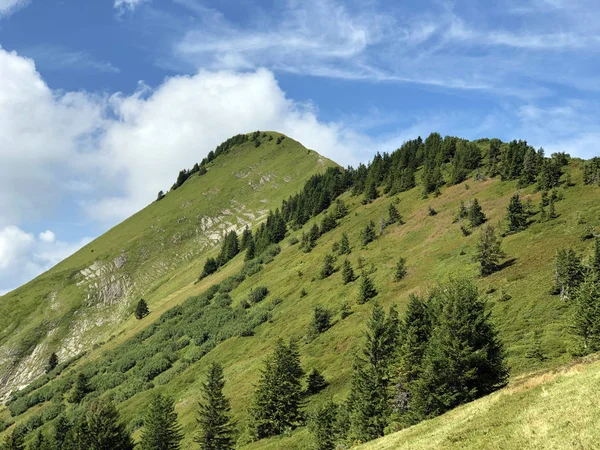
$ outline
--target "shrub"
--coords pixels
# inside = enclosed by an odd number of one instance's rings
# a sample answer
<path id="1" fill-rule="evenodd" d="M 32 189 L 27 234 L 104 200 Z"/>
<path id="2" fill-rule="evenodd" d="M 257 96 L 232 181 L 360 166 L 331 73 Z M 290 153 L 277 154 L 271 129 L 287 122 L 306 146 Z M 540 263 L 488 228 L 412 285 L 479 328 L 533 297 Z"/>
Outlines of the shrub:
<path id="1" fill-rule="evenodd" d="M 250 291 L 248 298 L 249 303 L 258 303 L 264 299 L 269 293 L 268 288 L 264 286 L 259 286 Z"/>

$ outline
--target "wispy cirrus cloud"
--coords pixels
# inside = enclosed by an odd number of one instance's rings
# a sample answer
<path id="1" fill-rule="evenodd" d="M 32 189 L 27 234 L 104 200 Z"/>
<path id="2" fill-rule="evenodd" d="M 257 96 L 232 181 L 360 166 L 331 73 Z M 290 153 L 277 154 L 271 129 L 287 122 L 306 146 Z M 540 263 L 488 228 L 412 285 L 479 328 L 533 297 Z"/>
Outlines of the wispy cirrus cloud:
<path id="1" fill-rule="evenodd" d="M 30 0 L 0 0 L 0 19 L 8 16 L 30 3 Z"/>
<path id="2" fill-rule="evenodd" d="M 120 69 L 109 62 L 98 59 L 86 51 L 72 51 L 57 46 L 47 45 L 40 46 L 24 49 L 23 53 L 35 60 L 37 65 L 46 70 L 50 70 L 67 69 L 81 71 L 93 71 L 116 74 L 120 73 Z"/>
<path id="3" fill-rule="evenodd" d="M 120 10 L 118 11 L 123 12 L 127 10 L 132 11 L 142 4 L 145 3 L 149 2 L 151 0 L 115 0 L 114 3 L 114 8 Z"/>

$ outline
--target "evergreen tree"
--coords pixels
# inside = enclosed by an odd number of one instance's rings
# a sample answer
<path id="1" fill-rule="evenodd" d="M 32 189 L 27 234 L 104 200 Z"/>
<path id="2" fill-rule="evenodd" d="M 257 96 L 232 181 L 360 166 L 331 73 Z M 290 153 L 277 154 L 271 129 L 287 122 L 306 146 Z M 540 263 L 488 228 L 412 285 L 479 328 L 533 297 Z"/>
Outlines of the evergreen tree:
<path id="1" fill-rule="evenodd" d="M 179 450 L 182 437 L 181 429 L 177 422 L 177 415 L 174 409 L 173 401 L 159 393 L 153 396 L 147 409 L 144 421 L 144 428 L 142 432 L 140 446 L 140 450 Z"/>
<path id="2" fill-rule="evenodd" d="M 324 279 L 328 277 L 334 273 L 335 269 L 334 265 L 335 259 L 332 254 L 326 254 L 323 261 L 323 265 L 320 272 L 320 279 Z"/>
<path id="3" fill-rule="evenodd" d="M 373 308 L 372 315 L 367 325 L 367 331 L 363 348 L 354 366 L 351 391 L 348 402 L 350 411 L 351 437 L 362 442 L 382 436 L 390 418 L 391 410 L 390 405 L 391 393 L 392 369 L 395 358 L 395 350 L 398 338 L 398 321 L 386 317 L 384 310 L 377 303 Z M 390 311 L 390 315 L 398 317 L 394 312 Z"/>
<path id="4" fill-rule="evenodd" d="M 44 434 L 40 431 L 38 431 L 35 436 L 34 440 L 29 444 L 28 449 L 31 450 L 51 450 L 50 443 L 46 438 Z"/>
<path id="5" fill-rule="evenodd" d="M 309 328 L 310 329 L 309 334 L 313 337 L 328 330 L 331 326 L 331 313 L 325 308 L 319 305 L 316 305 L 313 310 L 313 318 Z"/>
<path id="6" fill-rule="evenodd" d="M 393 203 L 390 203 L 388 210 L 388 217 L 387 224 L 391 225 L 395 223 L 402 224 L 402 218 L 396 207 Z"/>
<path id="7" fill-rule="evenodd" d="M 295 428 L 300 422 L 302 417 L 301 410 L 303 393 L 301 380 L 304 374 L 300 364 L 299 356 L 296 345 L 292 340 L 287 347 L 281 339 L 277 342 L 274 354 L 265 361 L 265 367 L 261 375 L 251 410 L 252 424 L 256 440 L 281 434 L 287 429 Z"/>
<path id="8" fill-rule="evenodd" d="M 596 276 L 599 281 L 600 279 L 600 237 L 596 237 L 594 242 L 594 253 L 592 257 L 591 263 L 591 267 L 592 271 Z"/>
<path id="9" fill-rule="evenodd" d="M 342 320 L 346 318 L 352 314 L 352 311 L 350 307 L 348 302 L 347 301 L 343 303 L 340 308 L 340 315 Z"/>
<path id="10" fill-rule="evenodd" d="M 584 278 L 584 269 L 581 260 L 581 256 L 577 254 L 574 250 L 569 248 L 557 250 L 554 279 L 554 294 L 560 294 L 563 299 L 568 299 L 577 288 Z"/>
<path id="11" fill-rule="evenodd" d="M 216 363 L 212 363 L 209 369 L 206 382 L 202 386 L 202 392 L 203 400 L 199 405 L 199 414 L 197 419 L 200 429 L 194 441 L 199 444 L 201 450 L 230 450 L 234 448 L 233 437 L 233 425 L 230 418 L 230 407 L 229 400 L 223 395 L 223 388 L 225 383 L 222 366 Z"/>
<path id="12" fill-rule="evenodd" d="M 217 259 L 218 265 L 221 266 L 225 264 L 239 253 L 239 245 L 238 238 L 236 232 L 233 230 L 228 233 L 223 241 L 220 253 Z"/>
<path id="13" fill-rule="evenodd" d="M 19 429 L 15 429 L 13 432 L 6 437 L 3 445 L 2 450 L 25 450 L 24 439 L 24 435 Z"/>
<path id="14" fill-rule="evenodd" d="M 482 231 L 476 249 L 475 259 L 480 265 L 480 272 L 482 276 L 488 276 L 497 270 L 501 259 L 505 257 L 504 253 L 501 249 L 501 240 L 496 235 L 495 228 L 491 225 L 487 225 Z"/>
<path id="15" fill-rule="evenodd" d="M 466 219 L 469 215 L 469 208 L 466 207 L 464 202 L 461 200 L 460 202 L 459 209 L 454 219 L 454 222 L 457 222 L 461 220 Z"/>
<path id="16" fill-rule="evenodd" d="M 218 264 L 215 258 L 211 257 L 207 258 L 202 272 L 200 276 L 201 279 L 206 277 L 216 272 L 218 268 Z"/>
<path id="17" fill-rule="evenodd" d="M 326 214 L 322 220 L 320 230 L 320 235 L 324 234 L 333 229 L 337 226 L 337 221 L 334 215 L 332 214 Z"/>
<path id="18" fill-rule="evenodd" d="M 134 446 L 128 433 L 126 432 L 125 427 L 119 420 L 119 415 L 114 405 L 109 401 L 105 399 L 99 399 L 90 404 L 87 410 L 85 418 L 87 426 L 89 450 L 132 450 Z"/>
<path id="19" fill-rule="evenodd" d="M 378 197 L 377 187 L 375 183 L 376 182 L 372 180 L 368 182 L 366 186 L 364 195 L 363 204 L 367 204 L 370 203 Z"/>
<path id="20" fill-rule="evenodd" d="M 363 304 L 367 302 L 372 298 L 376 296 L 378 292 L 375 288 L 371 279 L 367 273 L 363 271 L 361 275 L 359 290 L 357 301 L 358 304 Z"/>
<path id="21" fill-rule="evenodd" d="M 408 386 L 420 377 L 422 360 L 431 334 L 432 324 L 432 320 L 428 305 L 423 299 L 411 293 L 403 320 L 401 321 L 400 332 L 402 339 L 399 349 L 399 374 L 400 382 Z"/>
<path id="22" fill-rule="evenodd" d="M 406 276 L 407 272 L 406 265 L 406 261 L 404 258 L 400 257 L 396 265 L 396 267 L 394 273 L 394 277 L 393 277 L 395 282 L 399 282 L 401 280 Z"/>
<path id="23" fill-rule="evenodd" d="M 350 261 L 346 259 L 343 264 L 342 269 L 342 279 L 344 284 L 347 284 L 354 281 L 355 279 L 355 275 L 351 264 Z"/>
<path id="24" fill-rule="evenodd" d="M 523 204 L 520 199 L 519 194 L 514 194 L 511 199 L 507 208 L 507 214 L 506 218 L 508 222 L 508 232 L 517 232 L 522 230 L 527 227 L 527 216 L 524 209 Z"/>
<path id="25" fill-rule="evenodd" d="M 252 239 L 248 241 L 248 243 L 246 249 L 245 258 L 244 256 L 245 261 L 249 261 L 254 259 L 256 256 L 256 248 L 255 243 L 253 239 Z"/>
<path id="26" fill-rule="evenodd" d="M 70 403 L 80 403 L 90 390 L 88 383 L 87 377 L 83 373 L 79 373 L 70 395 L 69 399 L 68 399 Z"/>
<path id="27" fill-rule="evenodd" d="M 346 233 L 343 233 L 339 243 L 338 250 L 338 255 L 346 255 L 351 253 L 351 249 L 349 239 Z"/>
<path id="28" fill-rule="evenodd" d="M 580 340 L 583 353 L 587 354 L 600 351 L 600 281 L 592 277 L 588 277 L 579 287 L 573 302 L 573 320 L 572 331 Z"/>
<path id="29" fill-rule="evenodd" d="M 475 198 L 469 210 L 469 220 L 472 227 L 477 227 L 484 223 L 487 219 L 477 199 Z"/>
<path id="30" fill-rule="evenodd" d="M 361 243 L 363 247 L 364 247 L 371 242 L 375 240 L 376 236 L 375 227 L 375 223 L 371 220 L 367 225 L 361 232 Z"/>
<path id="31" fill-rule="evenodd" d="M 437 211 L 429 205 L 428 208 L 428 214 L 429 216 L 433 216 L 437 215 Z"/>
<path id="32" fill-rule="evenodd" d="M 135 315 L 136 319 L 140 320 L 147 316 L 150 312 L 147 305 L 146 301 L 142 298 L 138 302 L 136 306 Z"/>
<path id="33" fill-rule="evenodd" d="M 490 313 L 486 311 L 486 303 L 480 298 L 475 283 L 468 280 L 453 280 L 433 291 L 432 298 L 438 309 L 436 320 L 422 363 L 422 372 L 416 386 L 410 407 L 423 418 L 436 416 L 452 408 L 490 393 L 506 384 L 508 373 L 504 360 L 505 354 L 494 327 L 490 320 Z"/>
<path id="34" fill-rule="evenodd" d="M 341 199 L 337 199 L 336 202 L 334 212 L 334 216 L 336 219 L 340 219 L 344 217 L 348 214 L 348 209 L 346 205 Z"/>
<path id="35" fill-rule="evenodd" d="M 309 429 L 313 436 L 315 446 L 315 450 L 335 450 L 338 437 L 338 429 L 337 425 L 338 417 L 338 405 L 330 401 L 325 404 L 317 410 L 309 424 Z"/>
<path id="36" fill-rule="evenodd" d="M 53 431 L 51 436 L 53 445 L 56 450 L 63 449 L 64 445 L 66 441 L 72 426 L 71 422 L 67 418 L 64 414 L 60 414 L 57 418 L 54 423 Z"/>
<path id="37" fill-rule="evenodd" d="M 307 379 L 307 383 L 306 394 L 308 395 L 312 395 L 316 394 L 326 388 L 328 384 L 324 377 L 317 369 L 313 369 L 310 373 Z"/>
<path id="38" fill-rule="evenodd" d="M 47 363 L 45 370 L 46 373 L 48 373 L 58 366 L 58 359 L 57 354 L 53 352 L 50 356 Z"/>
<path id="39" fill-rule="evenodd" d="M 165 193 L 161 190 L 160 190 L 157 195 L 157 197 L 156 201 L 160 201 L 161 200 L 165 197 Z"/>
<path id="40" fill-rule="evenodd" d="M 554 196 L 551 196 L 549 202 L 549 206 L 548 217 L 549 219 L 553 219 L 557 217 L 556 211 L 555 208 L 555 201 L 556 201 Z"/>
<path id="41" fill-rule="evenodd" d="M 242 234 L 239 245 L 239 252 L 243 251 L 247 249 L 249 245 L 251 240 L 253 240 L 252 232 L 250 230 L 247 224 Z"/>

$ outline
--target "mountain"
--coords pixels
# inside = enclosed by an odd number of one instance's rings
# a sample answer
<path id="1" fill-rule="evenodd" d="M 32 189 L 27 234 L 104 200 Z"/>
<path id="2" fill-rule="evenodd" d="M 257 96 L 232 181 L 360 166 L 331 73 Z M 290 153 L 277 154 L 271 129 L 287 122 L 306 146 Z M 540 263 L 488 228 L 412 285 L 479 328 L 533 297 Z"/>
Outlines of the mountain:
<path id="1" fill-rule="evenodd" d="M 505 364 L 511 372 L 506 389 L 383 439 L 382 444 L 391 446 L 408 435 L 427 443 L 430 436 L 459 441 L 463 432 L 461 411 L 490 411 L 483 433 L 494 428 L 495 420 L 511 408 L 508 397 L 536 371 L 553 369 L 570 362 L 582 347 L 571 329 L 575 287 L 556 279 L 557 250 L 573 248 L 573 265 L 589 264 L 600 225 L 599 164 L 556 154 L 549 158 L 520 140 L 509 143 L 485 139 L 474 142 L 436 135 L 411 141 L 392 154 L 376 155 L 370 165 L 345 170 L 288 138 L 275 133 L 257 133 L 221 153 L 178 187 L 31 283 L 2 298 L 3 350 L 14 359 L 5 358 L 3 390 L 12 392 L 0 415 L 7 434 L 18 428 L 31 440 L 36 429 L 49 433 L 59 413 L 75 416 L 97 397 L 110 397 L 135 440 L 140 438 L 146 410 L 154 391 L 173 397 L 184 437 L 183 446 L 191 445 L 198 428 L 196 417 L 210 363 L 222 364 L 239 449 L 306 449 L 315 444 L 309 428 L 301 423 L 277 436 L 254 441 L 250 409 L 266 360 L 281 339 L 295 341 L 304 373 L 317 369 L 328 383 L 324 389 L 303 399 L 303 410 L 309 419 L 330 400 L 342 405 L 352 388 L 353 368 L 361 353 L 375 304 L 387 310 L 394 304 L 402 318 L 413 293 L 434 300 L 438 281 L 457 280 L 476 287 L 505 351 Z M 486 277 L 475 257 L 483 231 L 490 224 L 496 228 L 505 255 Z M 257 255 L 248 259 L 246 250 L 229 252 L 231 231 L 241 232 L 248 221 L 251 226 Z M 132 309 L 141 296 L 147 301 L 151 314 L 137 321 Z M 370 278 L 376 291 L 374 298 L 358 298 L 365 279 Z M 42 376 L 41 372 L 52 351 L 58 352 L 59 365 Z M 346 258 L 357 273 L 354 280 L 344 284 L 342 276 Z M 198 279 L 210 258 L 218 258 L 219 268 Z M 507 217 L 507 208 L 514 214 L 516 201 L 523 208 L 514 224 Z M 538 405 L 534 390 L 525 390 L 526 401 Z M 560 377 L 540 378 L 560 388 Z M 404 425 L 386 421 L 388 433 Z M 339 251 L 346 235 L 351 253 Z M 406 274 L 397 269 L 400 257 L 405 259 Z M 314 323 L 327 310 L 331 320 Z M 477 429 L 468 441 L 477 447 Z M 483 396 L 474 391 L 469 399 Z"/>

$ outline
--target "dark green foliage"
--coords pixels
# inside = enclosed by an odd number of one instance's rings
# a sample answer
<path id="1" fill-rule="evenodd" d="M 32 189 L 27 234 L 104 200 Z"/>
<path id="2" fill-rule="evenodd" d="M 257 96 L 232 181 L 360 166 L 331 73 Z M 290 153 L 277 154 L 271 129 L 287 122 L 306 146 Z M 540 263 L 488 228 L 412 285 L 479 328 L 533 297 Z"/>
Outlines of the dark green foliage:
<path id="1" fill-rule="evenodd" d="M 392 371 L 399 334 L 399 323 L 397 314 L 393 308 L 387 317 L 382 307 L 374 305 L 371 317 L 367 325 L 364 345 L 354 367 L 351 392 L 348 401 L 351 425 L 350 429 L 351 439 L 365 441 L 373 439 L 383 435 L 384 430 L 388 423 L 391 412 L 390 403 L 390 387 L 393 376 Z"/>
<path id="2" fill-rule="evenodd" d="M 308 294 L 305 288 L 302 288 L 300 292 L 300 298 L 303 298 L 307 296 Z"/>
<path id="3" fill-rule="evenodd" d="M 309 336 L 316 337 L 317 335 L 326 331 L 331 327 L 331 313 L 325 308 L 319 305 L 316 305 L 313 310 L 313 318 L 311 323 L 309 327 Z"/>
<path id="4" fill-rule="evenodd" d="M 337 199 L 335 205 L 333 213 L 333 215 L 336 219 L 340 219 L 344 217 L 348 214 L 348 209 L 345 203 L 341 199 Z"/>
<path id="5" fill-rule="evenodd" d="M 346 233 L 343 233 L 339 243 L 337 251 L 338 255 L 347 255 L 351 253 L 351 249 L 349 239 Z"/>
<path id="6" fill-rule="evenodd" d="M 202 386 L 202 395 L 203 399 L 199 405 L 199 412 L 197 420 L 200 429 L 195 438 L 195 442 L 199 444 L 201 450 L 229 450 L 234 448 L 233 435 L 233 424 L 230 418 L 230 407 L 229 400 L 224 396 L 223 391 L 225 383 L 222 366 L 216 363 L 212 363 L 209 369 L 206 381 Z"/>
<path id="7" fill-rule="evenodd" d="M 268 288 L 264 286 L 258 286 L 253 289 L 250 292 L 248 296 L 248 301 L 251 303 L 258 303 L 262 301 L 269 293 Z"/>
<path id="8" fill-rule="evenodd" d="M 218 265 L 221 266 L 225 264 L 239 253 L 239 245 L 238 238 L 236 232 L 232 230 L 226 236 L 222 244 L 220 253 L 217 259 Z"/>
<path id="9" fill-rule="evenodd" d="M 370 203 L 378 197 L 378 194 L 375 181 L 371 181 L 366 185 L 363 202 L 361 203 L 366 204 Z"/>
<path id="10" fill-rule="evenodd" d="M 320 235 L 319 227 L 314 223 L 310 230 L 306 233 L 302 233 L 301 243 L 301 247 L 303 251 L 307 253 L 311 251 L 316 246 L 316 242 Z"/>
<path id="11" fill-rule="evenodd" d="M 215 258 L 210 257 L 206 260 L 201 276 L 200 274 L 200 279 L 204 278 L 216 272 L 218 268 L 218 264 Z"/>
<path id="12" fill-rule="evenodd" d="M 476 248 L 475 261 L 480 264 L 480 272 L 482 276 L 488 276 L 498 270 L 500 260 L 506 256 L 501 249 L 501 240 L 496 234 L 494 227 L 492 225 L 488 225 L 482 229 Z"/>
<path id="13" fill-rule="evenodd" d="M 393 278 L 395 282 L 399 282 L 400 281 L 406 276 L 407 272 L 406 266 L 406 262 L 405 258 L 400 257 L 397 262 L 394 273 L 394 277 Z"/>
<path id="14" fill-rule="evenodd" d="M 502 142 L 499 139 L 495 138 L 490 140 L 490 144 L 486 163 L 486 167 L 488 175 L 492 177 L 498 175 L 499 171 L 499 166 Z"/>
<path id="15" fill-rule="evenodd" d="M 335 450 L 338 437 L 338 405 L 332 402 L 328 402 L 319 408 L 309 422 L 309 427 L 314 439 L 315 450 Z"/>
<path id="16" fill-rule="evenodd" d="M 45 370 L 45 373 L 48 373 L 55 369 L 58 365 L 58 356 L 53 352 L 50 356 L 47 363 Z"/>
<path id="17" fill-rule="evenodd" d="M 581 256 L 576 253 L 572 248 L 562 249 L 557 251 L 554 278 L 554 285 L 553 294 L 560 294 L 563 299 L 570 298 L 584 278 L 584 270 Z"/>
<path id="18" fill-rule="evenodd" d="M 337 226 L 337 221 L 334 215 L 332 214 L 326 214 L 322 220 L 320 230 L 320 234 L 324 234 L 333 229 Z"/>
<path id="19" fill-rule="evenodd" d="M 156 201 L 158 201 L 162 200 L 165 196 L 164 192 L 161 190 L 160 190 L 157 195 L 157 197 Z"/>
<path id="20" fill-rule="evenodd" d="M 253 239 L 252 233 L 247 225 L 244 229 L 244 230 L 240 239 L 239 246 L 239 250 L 240 252 L 246 250 Z"/>
<path id="21" fill-rule="evenodd" d="M 600 186 L 600 157 L 594 157 L 587 161 L 583 165 L 583 180 L 586 185 L 596 184 L 596 185 Z"/>
<path id="22" fill-rule="evenodd" d="M 469 210 L 469 220 L 472 227 L 477 227 L 484 223 L 487 219 L 477 199 L 475 198 Z"/>
<path id="23" fill-rule="evenodd" d="M 586 354 L 596 352 L 600 350 L 600 280 L 590 276 L 580 285 L 573 299 L 572 314 L 572 331 L 578 338 L 581 344 L 581 353 Z"/>
<path id="24" fill-rule="evenodd" d="M 501 148 L 500 154 L 499 170 L 503 181 L 504 180 L 518 179 L 521 175 L 524 165 L 525 155 L 531 148 L 526 141 L 520 140 L 514 140 L 506 146 Z"/>
<path id="25" fill-rule="evenodd" d="M 2 450 L 25 450 L 24 439 L 23 433 L 19 429 L 15 429 L 7 436 L 2 447 Z"/>
<path id="26" fill-rule="evenodd" d="M 433 216 L 437 215 L 437 211 L 429 205 L 428 208 L 428 214 L 429 216 Z"/>
<path id="27" fill-rule="evenodd" d="M 390 225 L 395 223 L 402 224 L 403 224 L 402 218 L 396 207 L 393 203 L 390 203 L 388 210 L 388 217 L 387 224 Z"/>
<path id="28" fill-rule="evenodd" d="M 436 310 L 435 322 L 421 366 L 422 371 L 416 385 L 411 402 L 411 409 L 423 418 L 436 416 L 452 408 L 490 393 L 506 384 L 508 371 L 504 361 L 505 355 L 496 330 L 492 324 L 484 300 L 480 298 L 476 286 L 470 280 L 452 280 L 433 291 L 431 297 Z"/>
<path id="29" fill-rule="evenodd" d="M 256 256 L 256 249 L 255 244 L 253 239 L 251 239 L 250 241 L 249 239 L 247 246 L 246 245 L 245 261 L 249 261 L 253 260 Z"/>
<path id="30" fill-rule="evenodd" d="M 355 275 L 351 264 L 350 261 L 346 259 L 343 264 L 342 269 L 342 279 L 344 284 L 347 284 L 354 281 L 355 279 Z"/>
<path id="31" fill-rule="evenodd" d="M 456 215 L 454 218 L 453 222 L 455 223 L 460 221 L 469 217 L 469 209 L 461 199 L 461 201 Z"/>
<path id="32" fill-rule="evenodd" d="M 450 170 L 449 183 L 452 185 L 460 183 L 465 180 L 468 174 L 479 166 L 481 159 L 481 153 L 476 144 L 463 140 L 458 140 L 456 143 L 456 147 L 454 155 L 452 159 Z"/>
<path id="33" fill-rule="evenodd" d="M 596 237 L 594 243 L 594 250 L 590 264 L 592 272 L 594 273 L 598 280 L 600 280 L 600 237 Z"/>
<path id="34" fill-rule="evenodd" d="M 334 273 L 335 269 L 334 265 L 335 261 L 335 258 L 330 254 L 326 254 L 323 261 L 323 265 L 320 272 L 320 279 L 324 279 L 328 277 Z"/>
<path id="35" fill-rule="evenodd" d="M 146 410 L 144 421 L 144 428 L 142 432 L 139 448 L 142 450 L 179 450 L 182 437 L 181 429 L 177 422 L 177 415 L 174 409 L 173 400 L 159 393 L 153 396 Z"/>
<path id="36" fill-rule="evenodd" d="M 140 320 L 147 316 L 150 312 L 147 305 L 146 301 L 142 298 L 138 302 L 136 306 L 135 315 L 136 319 Z"/>
<path id="37" fill-rule="evenodd" d="M 292 341 L 288 346 L 280 339 L 276 344 L 273 355 L 266 359 L 264 368 L 255 394 L 251 412 L 254 437 L 258 439 L 279 435 L 288 429 L 292 429 L 300 424 L 302 416 L 301 410 L 303 393 L 301 380 L 304 374 L 300 364 L 299 356 L 296 344 Z"/>
<path id="38" fill-rule="evenodd" d="M 360 236 L 361 240 L 361 245 L 364 247 L 376 239 L 375 223 L 371 220 L 367 225 L 361 232 Z"/>
<path id="39" fill-rule="evenodd" d="M 400 326 L 400 334 L 402 338 L 399 349 L 399 378 L 403 386 L 411 386 L 413 382 L 420 377 L 422 361 L 431 334 L 432 324 L 432 318 L 427 303 L 417 295 L 411 294 L 409 300 L 404 317 Z"/>
<path id="40" fill-rule="evenodd" d="M 52 442 L 57 450 L 62 449 L 64 445 L 67 440 L 68 435 L 71 429 L 71 423 L 64 414 L 60 414 L 57 418 L 54 424 L 52 435 Z"/>
<path id="41" fill-rule="evenodd" d="M 342 320 L 346 318 L 352 314 L 352 311 L 348 302 L 345 302 L 341 305 L 340 310 L 340 315 Z"/>
<path id="42" fill-rule="evenodd" d="M 51 444 L 49 441 L 41 431 L 38 431 L 35 436 L 34 440 L 32 441 L 28 447 L 28 449 L 33 450 L 51 450 Z"/>
<path id="43" fill-rule="evenodd" d="M 68 400 L 71 403 L 80 403 L 83 398 L 89 393 L 90 389 L 86 375 L 83 373 L 79 373 Z"/>
<path id="44" fill-rule="evenodd" d="M 508 222 L 508 232 L 517 232 L 522 230 L 527 227 L 527 215 L 524 208 L 523 203 L 521 202 L 519 194 L 514 194 L 511 198 L 509 204 L 507 208 L 507 213 L 506 218 Z"/>
<path id="45" fill-rule="evenodd" d="M 526 151 L 524 156 L 523 165 L 521 173 L 519 180 L 519 186 L 527 186 L 535 182 L 537 175 L 539 171 L 539 164 L 540 160 L 536 152 L 533 147 L 529 147 Z"/>
<path id="46" fill-rule="evenodd" d="M 558 186 L 560 178 L 562 175 L 562 167 L 560 161 L 555 158 L 550 159 L 544 159 L 541 164 L 541 169 L 538 176 L 538 188 L 543 191 L 552 189 Z"/>
<path id="47" fill-rule="evenodd" d="M 324 377 L 317 369 L 313 369 L 308 376 L 307 381 L 306 395 L 313 395 L 318 393 L 324 389 L 328 386 L 328 384 Z"/>
<path id="48" fill-rule="evenodd" d="M 372 298 L 376 296 L 378 292 L 377 292 L 371 279 L 367 273 L 363 271 L 360 278 L 360 283 L 358 296 L 357 301 L 358 304 L 363 304 L 367 302 Z"/>

